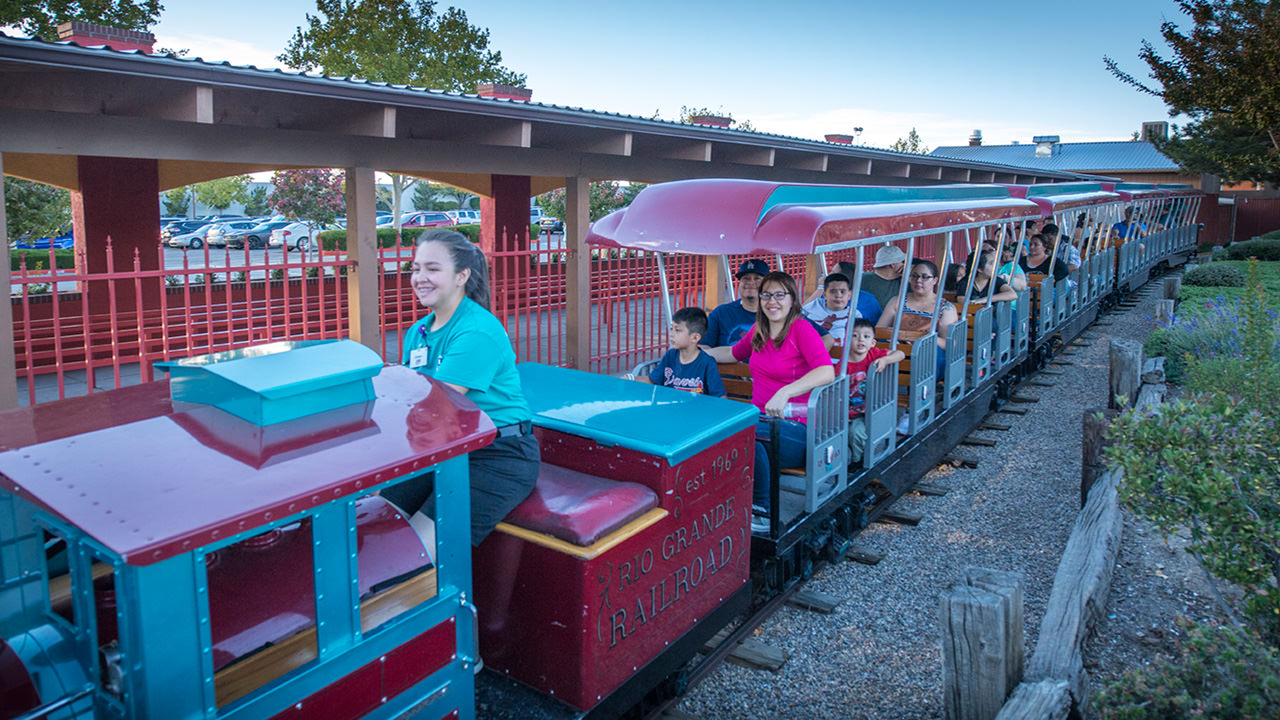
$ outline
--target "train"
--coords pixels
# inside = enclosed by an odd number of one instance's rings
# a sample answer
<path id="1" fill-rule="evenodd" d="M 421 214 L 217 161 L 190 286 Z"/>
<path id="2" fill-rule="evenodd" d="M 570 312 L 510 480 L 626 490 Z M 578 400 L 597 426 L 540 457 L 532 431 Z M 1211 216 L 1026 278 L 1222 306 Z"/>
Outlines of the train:
<path id="1" fill-rule="evenodd" d="M 749 368 L 724 366 L 731 397 L 723 400 L 535 362 L 518 364 L 544 461 L 536 489 L 479 547 L 470 548 L 466 454 L 493 440 L 495 425 L 463 396 L 350 340 L 279 342 L 164 363 L 165 380 L 0 413 L 0 720 L 47 718 L 472 718 L 482 716 L 567 718 L 636 716 L 683 689 L 710 639 L 844 552 L 857 532 L 909 489 L 1022 380 L 1120 297 L 1195 252 L 1200 194 L 1189 187 L 1116 183 L 855 188 L 712 178 L 650 185 L 630 205 L 595 222 L 586 237 L 596 253 L 652 257 L 667 317 L 676 302 L 712 306 L 734 296 L 730 263 L 758 256 L 794 273 L 809 290 L 836 261 L 852 261 L 861 273 L 876 250 L 893 243 L 908 257 L 971 263 L 984 240 L 1021 249 L 1026 222 L 1054 221 L 1081 258 L 1064 278 L 1032 276 L 1015 303 L 976 304 L 957 294 L 959 317 L 939 349 L 935 330 L 915 336 L 886 327 L 883 339 L 908 359 L 867 379 L 868 440 L 861 463 L 847 462 L 848 377 L 841 376 L 810 395 L 806 467 L 776 469 L 768 528 L 753 532 L 750 521 L 756 410 L 749 402 Z M 427 473 L 434 475 L 435 508 L 427 524 L 397 511 L 378 491 Z"/>

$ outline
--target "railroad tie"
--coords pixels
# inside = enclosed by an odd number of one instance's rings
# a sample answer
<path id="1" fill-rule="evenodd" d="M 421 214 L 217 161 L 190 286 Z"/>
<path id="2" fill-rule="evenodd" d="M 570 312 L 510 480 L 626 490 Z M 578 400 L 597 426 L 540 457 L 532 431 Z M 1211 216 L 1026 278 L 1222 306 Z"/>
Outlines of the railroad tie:
<path id="1" fill-rule="evenodd" d="M 791 606 L 824 614 L 831 614 L 837 606 L 841 604 L 843 598 L 830 594 L 807 589 L 800 589 L 787 599 L 786 603 Z"/>
<path id="2" fill-rule="evenodd" d="M 895 509 L 891 507 L 884 511 L 875 521 L 882 523 L 889 523 L 916 526 L 923 520 L 923 514 L 911 511 Z"/>
<path id="3" fill-rule="evenodd" d="M 1026 408 L 1009 406 L 1005 406 L 996 412 L 1008 414 L 1025 415 L 1028 411 Z"/>
<path id="4" fill-rule="evenodd" d="M 964 438 L 960 441 L 960 444 L 974 446 L 993 447 L 997 444 L 996 440 L 992 439 L 974 436 L 971 435 Z"/>
<path id="5" fill-rule="evenodd" d="M 917 493 L 926 496 L 945 496 L 950 492 L 950 488 L 946 486 L 925 482 L 919 482 L 911 489 Z"/>
<path id="6" fill-rule="evenodd" d="M 853 546 L 848 549 L 844 555 L 845 559 L 863 564 L 873 566 L 883 561 L 884 555 L 857 546 Z"/>
<path id="7" fill-rule="evenodd" d="M 1047 381 L 1037 380 L 1030 380 L 1026 383 L 1031 386 L 1042 387 L 1054 387 L 1056 383 Z"/>
<path id="8" fill-rule="evenodd" d="M 1038 374 L 1041 374 L 1051 376 L 1061 376 L 1065 374 L 1064 371 L 1049 368 L 1045 368 L 1038 371 Z"/>
<path id="9" fill-rule="evenodd" d="M 1031 396 L 1014 394 L 1009 397 L 1010 402 L 1021 403 L 1038 403 L 1040 398 Z"/>
<path id="10" fill-rule="evenodd" d="M 1006 431 L 1012 429 L 1012 425 L 991 420 L 985 420 L 979 424 L 978 429 L 981 430 Z"/>
<path id="11" fill-rule="evenodd" d="M 978 466 L 978 461 L 972 459 L 955 456 L 944 458 L 943 463 L 957 469 L 976 469 Z M 1018 413 L 1021 414 L 1025 413 L 1025 410 Z"/>

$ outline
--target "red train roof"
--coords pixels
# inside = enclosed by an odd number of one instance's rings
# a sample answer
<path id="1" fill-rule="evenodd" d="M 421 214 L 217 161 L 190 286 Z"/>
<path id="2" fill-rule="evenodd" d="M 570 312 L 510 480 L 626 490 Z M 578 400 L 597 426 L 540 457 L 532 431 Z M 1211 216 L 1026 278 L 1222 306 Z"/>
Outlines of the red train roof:
<path id="1" fill-rule="evenodd" d="M 629 207 L 615 212 L 596 222 L 588 233 L 587 242 L 602 246 L 704 255 L 757 252 L 789 254 L 809 254 L 841 246 L 865 245 L 892 236 L 943 231 L 952 227 L 1002 220 L 1038 217 L 1041 213 L 1034 203 L 1011 196 L 1007 188 L 993 185 L 955 185 L 916 187 L 873 187 L 802 185 L 744 180 L 719 179 L 672 182 L 646 187 Z"/>
<path id="2" fill-rule="evenodd" d="M 491 420 L 460 395 L 407 368 L 392 365 L 374 378 L 376 401 L 357 408 L 361 418 L 341 417 L 343 432 L 325 432 L 312 417 L 290 422 L 309 423 L 304 432 L 274 425 L 275 439 L 262 436 L 263 430 L 209 407 L 174 414 L 165 382 L 0 413 L 0 446 L 12 448 L 0 454 L 0 482 L 3 488 L 37 504 L 84 531 L 132 565 L 146 565 L 339 498 L 486 445 L 496 432 Z M 201 414 L 219 413 L 215 423 Z"/>

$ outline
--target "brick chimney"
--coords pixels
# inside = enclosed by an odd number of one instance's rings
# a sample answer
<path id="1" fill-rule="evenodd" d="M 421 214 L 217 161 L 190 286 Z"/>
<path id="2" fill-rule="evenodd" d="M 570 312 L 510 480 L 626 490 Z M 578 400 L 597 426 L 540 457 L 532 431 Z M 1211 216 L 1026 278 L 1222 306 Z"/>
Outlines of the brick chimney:
<path id="1" fill-rule="evenodd" d="M 519 101 L 531 101 L 532 89 L 501 84 L 487 83 L 476 85 L 476 94 L 482 97 L 496 98 Z"/>
<path id="2" fill-rule="evenodd" d="M 827 142 L 841 144 L 851 145 L 853 141 L 853 136 L 845 134 L 828 134 L 823 137 Z"/>
<path id="3" fill-rule="evenodd" d="M 73 42 L 81 46 L 107 46 L 117 51 L 138 50 L 148 54 L 152 53 L 156 38 L 153 33 L 118 28 L 77 21 L 73 21 L 57 25 L 58 40 Z"/>
<path id="4" fill-rule="evenodd" d="M 982 135 L 981 130 L 975 128 L 969 138 L 968 145 L 972 147 L 981 146 L 982 144 Z"/>

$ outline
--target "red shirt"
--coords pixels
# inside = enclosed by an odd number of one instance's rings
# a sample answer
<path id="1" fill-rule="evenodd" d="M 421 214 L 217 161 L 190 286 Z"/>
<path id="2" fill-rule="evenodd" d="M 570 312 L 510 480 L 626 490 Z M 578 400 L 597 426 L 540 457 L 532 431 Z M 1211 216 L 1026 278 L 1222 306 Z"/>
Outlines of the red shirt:
<path id="1" fill-rule="evenodd" d="M 848 363 L 847 372 L 850 376 L 850 417 L 855 417 L 863 414 L 865 401 L 865 384 L 869 369 L 872 363 L 878 359 L 887 356 L 890 352 L 877 346 L 872 346 L 862 360 Z"/>
<path id="2" fill-rule="evenodd" d="M 780 347 L 775 347 L 772 340 L 766 340 L 761 351 L 753 351 L 752 344 L 754 325 L 732 348 L 733 356 L 739 361 L 749 361 L 752 379 L 752 403 L 763 412 L 767 403 L 782 387 L 795 381 L 815 368 L 831 364 L 830 356 L 814 327 L 799 315 L 792 323 L 787 335 Z M 807 404 L 809 393 L 791 398 L 790 402 Z"/>

